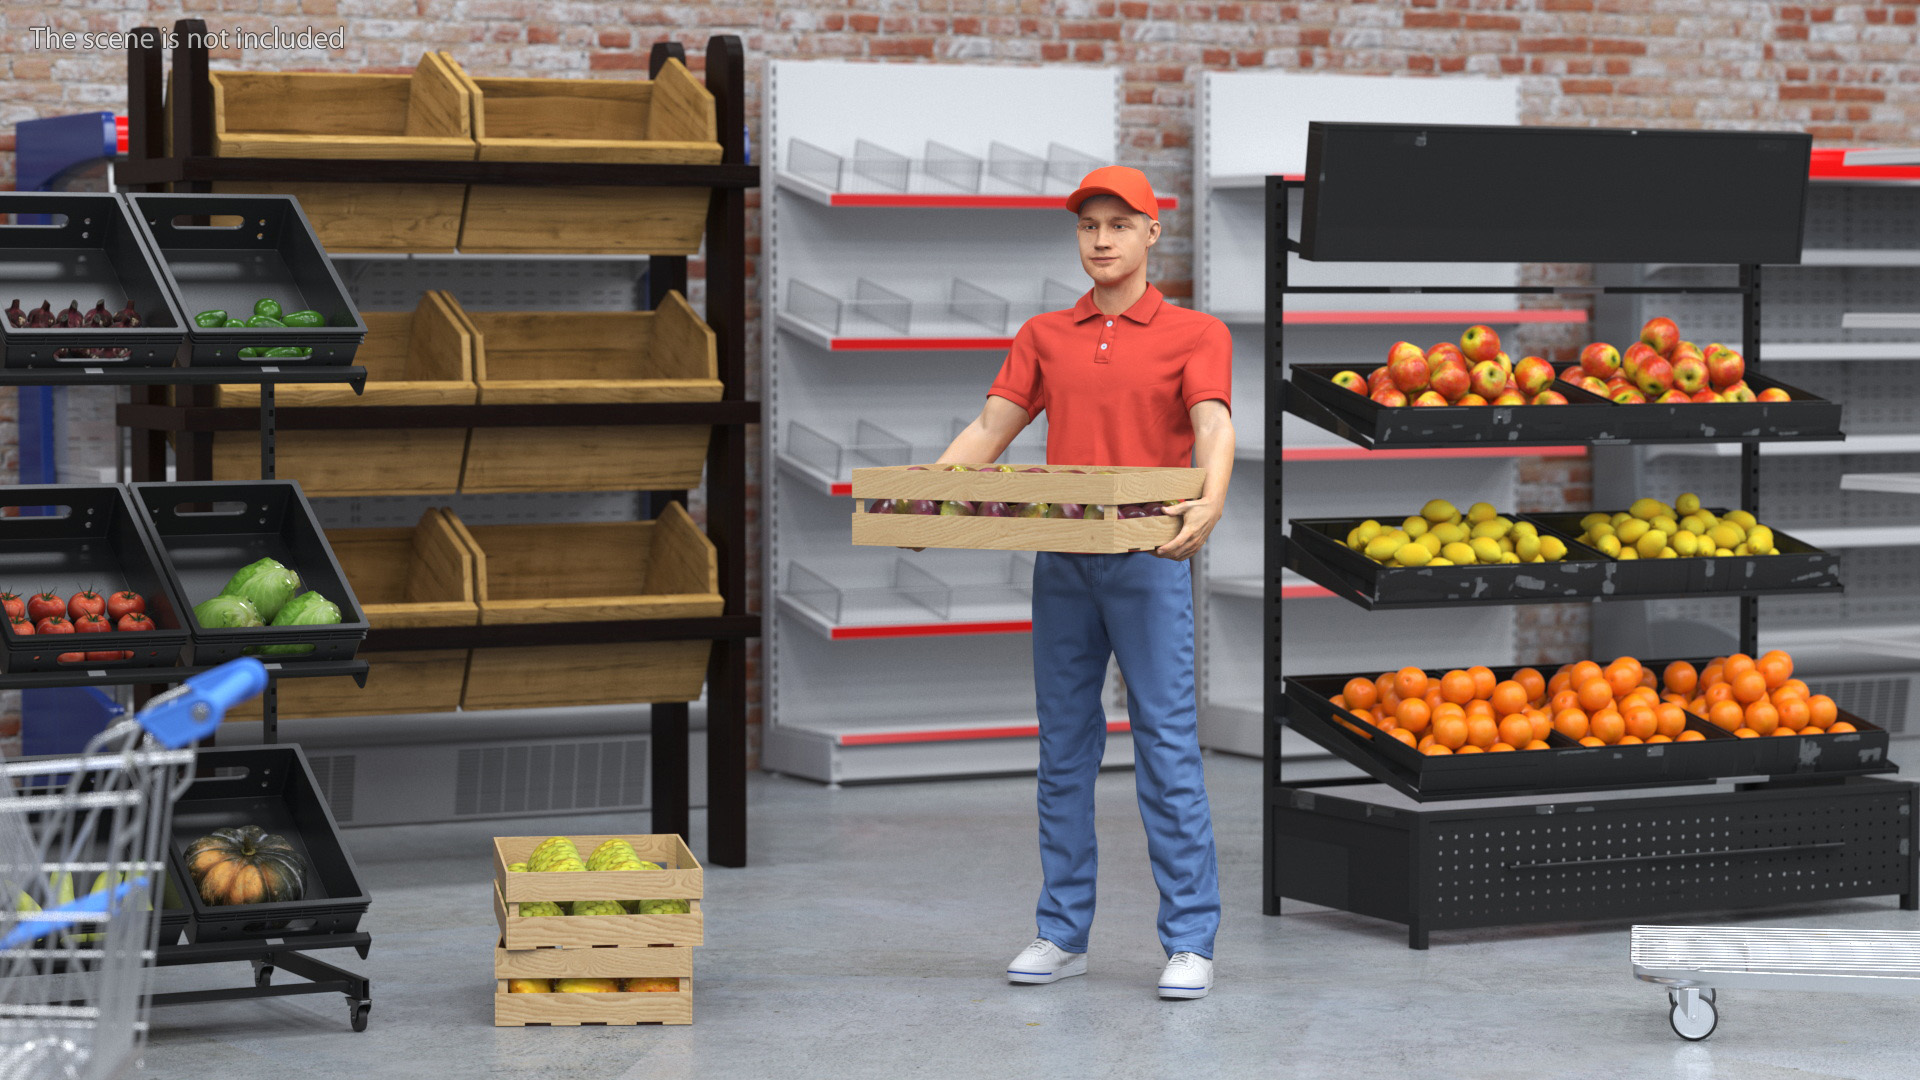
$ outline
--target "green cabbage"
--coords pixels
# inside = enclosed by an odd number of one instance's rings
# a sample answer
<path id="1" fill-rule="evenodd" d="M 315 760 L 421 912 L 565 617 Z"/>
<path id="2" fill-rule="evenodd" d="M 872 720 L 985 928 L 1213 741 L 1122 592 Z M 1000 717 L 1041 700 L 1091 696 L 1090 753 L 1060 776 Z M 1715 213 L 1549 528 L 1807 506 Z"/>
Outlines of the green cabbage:
<path id="1" fill-rule="evenodd" d="M 283 567 L 266 567 L 248 576 L 236 584 L 231 581 L 223 594 L 248 600 L 269 623 L 276 618 L 301 589 L 301 580 L 296 571 Z"/>
<path id="2" fill-rule="evenodd" d="M 333 625 L 343 621 L 340 608 L 315 592 L 307 592 L 285 603 L 272 622 L 273 626 Z M 260 651 L 264 655 L 301 655 L 313 652 L 316 646 L 309 644 L 263 646 Z"/>
<path id="3" fill-rule="evenodd" d="M 238 590 L 240 586 L 257 574 L 269 570 L 282 570 L 286 567 L 276 559 L 266 557 L 249 564 L 235 573 L 221 591 L 220 595 L 242 595 Z"/>
<path id="4" fill-rule="evenodd" d="M 259 611 L 251 602 L 240 597 L 221 595 L 202 602 L 194 608 L 195 619 L 204 628 L 257 627 L 267 625 Z"/>

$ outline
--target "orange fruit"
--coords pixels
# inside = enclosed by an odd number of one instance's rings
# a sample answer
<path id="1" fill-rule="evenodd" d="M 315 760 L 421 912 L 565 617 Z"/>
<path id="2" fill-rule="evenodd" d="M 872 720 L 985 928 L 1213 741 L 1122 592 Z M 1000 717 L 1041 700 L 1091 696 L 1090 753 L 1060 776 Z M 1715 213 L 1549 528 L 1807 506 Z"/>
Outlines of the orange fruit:
<path id="1" fill-rule="evenodd" d="M 1515 747 L 1505 742 L 1497 742 L 1487 748 L 1488 752 L 1511 752 L 1515 751 Z"/>
<path id="2" fill-rule="evenodd" d="M 1597 737 L 1590 735 L 1579 739 L 1580 745 L 1590 747 L 1599 747 L 1607 745 Z"/>
<path id="3" fill-rule="evenodd" d="M 1563 669 L 1548 680 L 1546 689 L 1549 695 L 1554 695 L 1570 688 L 1571 680 L 1571 675 L 1569 671 Z"/>
<path id="4" fill-rule="evenodd" d="M 1398 694 L 1391 692 L 1381 698 L 1375 710 L 1378 714 L 1389 716 L 1396 714 L 1402 699 Z"/>
<path id="5" fill-rule="evenodd" d="M 1809 697 L 1810 720 L 1813 725 L 1830 731 L 1838 718 L 1837 705 L 1830 696 L 1823 694 Z M 1854 730 L 1850 725 L 1848 730 Z"/>
<path id="6" fill-rule="evenodd" d="M 1733 699 L 1733 689 L 1731 685 L 1725 682 L 1718 682 L 1708 687 L 1704 695 L 1704 700 L 1710 705 Z"/>
<path id="7" fill-rule="evenodd" d="M 1378 701 L 1378 690 L 1370 680 L 1357 677 L 1348 681 L 1342 692 L 1347 702 L 1357 707 L 1369 708 Z"/>
<path id="8" fill-rule="evenodd" d="M 1412 698 L 1424 696 L 1430 678 L 1421 668 L 1405 667 L 1396 674 L 1394 681 L 1395 688 L 1401 698 Z"/>
<path id="9" fill-rule="evenodd" d="M 1459 754 L 1476 754 L 1485 752 L 1484 748 L 1470 744 L 1460 747 L 1456 752 Z"/>
<path id="10" fill-rule="evenodd" d="M 1603 671 L 1598 663 L 1590 660 L 1583 660 L 1575 664 L 1571 670 L 1569 685 L 1577 689 L 1583 683 L 1589 680 L 1603 675 Z"/>
<path id="11" fill-rule="evenodd" d="M 1336 694 L 1330 700 L 1331 704 L 1338 708 L 1345 709 L 1349 707 L 1347 700 L 1344 694 Z"/>
<path id="12" fill-rule="evenodd" d="M 1590 729 L 1589 716 L 1584 712 L 1576 708 L 1563 710 L 1556 714 L 1552 722 L 1553 729 L 1568 738 L 1578 740 L 1586 736 Z"/>
<path id="13" fill-rule="evenodd" d="M 1450 702 L 1444 702 L 1431 710 L 1431 718 L 1435 721 L 1448 716 L 1465 721 L 1465 711 L 1461 706 Z"/>
<path id="14" fill-rule="evenodd" d="M 1514 714 L 1503 717 L 1498 723 L 1499 742 L 1510 744 L 1509 748 L 1525 745 L 1534 738 L 1534 725 L 1527 716 L 1520 714 Z"/>
<path id="15" fill-rule="evenodd" d="M 1625 735 L 1625 721 L 1616 713 L 1599 713 L 1592 718 L 1590 728 L 1591 734 L 1608 744 L 1615 744 Z"/>
<path id="16" fill-rule="evenodd" d="M 1705 667 L 1700 673 L 1698 686 L 1702 689 L 1725 681 L 1725 675 L 1724 668 L 1721 663 L 1716 662 Z"/>
<path id="17" fill-rule="evenodd" d="M 1615 745 L 1640 745 L 1644 743 L 1644 740 L 1632 734 L 1626 734 L 1621 737 Z"/>
<path id="18" fill-rule="evenodd" d="M 1477 716 L 1493 719 L 1495 715 L 1491 703 L 1484 699 L 1477 698 L 1468 702 L 1466 708 L 1466 714 L 1469 720 Z"/>
<path id="19" fill-rule="evenodd" d="M 1614 697 L 1611 687 L 1603 678 L 1593 678 L 1580 685 L 1577 690 L 1580 706 L 1590 713 L 1603 708 L 1612 702 Z"/>
<path id="20" fill-rule="evenodd" d="M 1616 698 L 1622 697 L 1640 685 L 1640 668 L 1636 661 L 1630 667 L 1624 662 L 1618 661 L 1607 669 L 1603 676 Z"/>
<path id="21" fill-rule="evenodd" d="M 1657 734 L 1670 740 L 1686 729 L 1686 711 L 1680 706 L 1668 703 L 1663 703 L 1655 709 Z"/>
<path id="22" fill-rule="evenodd" d="M 1394 720 L 1398 726 L 1416 734 L 1423 732 L 1428 727 L 1431 711 L 1424 699 L 1409 699 L 1401 702 L 1394 715 Z"/>
<path id="23" fill-rule="evenodd" d="M 1554 714 L 1569 708 L 1580 708 L 1578 692 L 1572 689 L 1565 689 L 1554 694 L 1549 707 Z"/>
<path id="24" fill-rule="evenodd" d="M 1737 653 L 1727 658 L 1723 666 L 1723 679 L 1729 683 L 1737 681 L 1741 675 L 1754 670 L 1755 662 L 1752 658 L 1743 653 Z"/>
<path id="25" fill-rule="evenodd" d="M 1660 700 L 1664 702 L 1676 705 L 1684 709 L 1690 703 L 1687 695 L 1671 692 L 1661 694 Z"/>
<path id="26" fill-rule="evenodd" d="M 1437 683 L 1430 682 L 1428 689 L 1421 699 L 1427 703 L 1430 711 L 1444 702 L 1444 698 Z"/>
<path id="27" fill-rule="evenodd" d="M 1551 749 L 1551 745 L 1546 741 L 1541 739 L 1537 739 L 1529 742 L 1520 749 L 1527 750 L 1538 750 Z"/>
<path id="28" fill-rule="evenodd" d="M 1739 738 L 1760 738 L 1759 734 L 1751 728 L 1741 727 L 1733 731 L 1734 735 Z"/>
<path id="29" fill-rule="evenodd" d="M 1525 687 L 1517 681 L 1509 680 L 1496 684 L 1488 699 L 1496 714 L 1503 717 L 1521 712 L 1527 706 L 1529 699 Z"/>
<path id="30" fill-rule="evenodd" d="M 1468 725 L 1466 720 L 1449 716 L 1437 719 L 1433 723 L 1433 732 L 1436 743 L 1450 750 L 1459 748 L 1467 742 L 1468 734 Z"/>
<path id="31" fill-rule="evenodd" d="M 1757 701 L 1747 706 L 1744 714 L 1745 726 L 1764 736 L 1772 733 L 1779 725 L 1779 714 L 1775 707 L 1764 701 Z"/>
<path id="32" fill-rule="evenodd" d="M 1443 696 L 1447 701 L 1463 705 L 1475 697 L 1473 678 L 1464 671 L 1456 669 L 1447 672 L 1440 681 Z"/>
<path id="33" fill-rule="evenodd" d="M 1648 745 L 1672 743 L 1674 740 L 1670 737 L 1664 734 L 1658 734 L 1658 733 L 1644 740 Z"/>
<path id="34" fill-rule="evenodd" d="M 1430 756 L 1450 755 L 1454 751 L 1443 745 L 1435 744 L 1429 746 L 1425 749 L 1424 753 Z"/>
<path id="35" fill-rule="evenodd" d="M 1792 728 L 1781 726 L 1775 729 L 1772 733 L 1773 736 L 1796 736 L 1800 733 Z"/>
<path id="36" fill-rule="evenodd" d="M 1468 669 L 1469 676 L 1473 679 L 1476 697 L 1483 698 L 1490 698 L 1493 691 L 1499 681 L 1490 668 L 1483 666 L 1475 666 Z"/>
<path id="37" fill-rule="evenodd" d="M 1732 681 L 1734 699 L 1743 704 L 1750 704 L 1764 697 L 1768 689 L 1764 676 L 1756 670 L 1749 670 L 1735 677 Z"/>
<path id="38" fill-rule="evenodd" d="M 1383 698 L 1393 691 L 1396 681 L 1396 673 L 1388 672 L 1377 677 L 1375 681 L 1376 691 L 1376 699 Z"/>
<path id="39" fill-rule="evenodd" d="M 1825 729 L 1826 733 L 1839 733 L 1854 732 L 1858 730 L 1854 725 L 1847 721 L 1836 721 Z"/>
<path id="40" fill-rule="evenodd" d="M 1661 703 L 1658 694 L 1651 688 L 1640 686 L 1632 689 L 1620 702 L 1623 707 L 1629 704 L 1637 704 L 1651 709 Z"/>
<path id="41" fill-rule="evenodd" d="M 1491 716 L 1470 716 L 1467 722 L 1467 743 L 1484 749 L 1500 739 L 1498 725 Z"/>
<path id="42" fill-rule="evenodd" d="M 1530 741 L 1544 741 L 1552 728 L 1551 718 L 1545 710 L 1535 709 L 1527 713 L 1531 735 Z"/>
<path id="43" fill-rule="evenodd" d="M 1708 714 L 1709 721 L 1724 730 L 1733 731 L 1742 726 L 1744 719 L 1744 709 L 1736 702 L 1727 700 L 1713 704 Z"/>
<path id="44" fill-rule="evenodd" d="M 1653 709 L 1644 707 L 1636 707 L 1630 709 L 1623 714 L 1626 735 L 1642 741 L 1658 732 L 1659 728 L 1657 715 Z"/>
<path id="45" fill-rule="evenodd" d="M 1393 737 L 1410 747 L 1416 746 L 1416 738 L 1413 733 L 1403 728 L 1397 728 L 1389 732 Z"/>
<path id="46" fill-rule="evenodd" d="M 1776 700 L 1774 706 L 1778 712 L 1780 726 L 1798 729 L 1809 726 L 1811 722 L 1811 708 L 1808 702 L 1794 696 L 1788 696 L 1781 700 Z"/>
<path id="47" fill-rule="evenodd" d="M 1666 666 L 1663 676 L 1665 690 L 1684 695 L 1691 694 L 1699 681 L 1699 676 L 1691 663 L 1684 661 L 1675 661 Z"/>
<path id="48" fill-rule="evenodd" d="M 1705 741 L 1706 737 L 1702 732 L 1690 729 L 1684 731 L 1673 740 L 1676 742 Z"/>
<path id="49" fill-rule="evenodd" d="M 1431 731 L 1420 738 L 1416 744 L 1416 749 L 1425 752 L 1431 746 L 1436 744 Z"/>
<path id="50" fill-rule="evenodd" d="M 1811 691 L 1803 680 L 1796 678 L 1789 678 L 1779 689 L 1794 691 L 1804 698 L 1811 698 Z"/>
<path id="51" fill-rule="evenodd" d="M 1771 650 L 1758 659 L 1757 666 L 1766 677 L 1770 688 L 1778 688 L 1793 676 L 1793 662 L 1789 654 L 1782 650 Z"/>
<path id="52" fill-rule="evenodd" d="M 1521 684 L 1527 693 L 1527 701 L 1537 703 L 1545 699 L 1547 682 L 1542 673 L 1535 668 L 1525 667 L 1514 673 L 1513 680 Z"/>

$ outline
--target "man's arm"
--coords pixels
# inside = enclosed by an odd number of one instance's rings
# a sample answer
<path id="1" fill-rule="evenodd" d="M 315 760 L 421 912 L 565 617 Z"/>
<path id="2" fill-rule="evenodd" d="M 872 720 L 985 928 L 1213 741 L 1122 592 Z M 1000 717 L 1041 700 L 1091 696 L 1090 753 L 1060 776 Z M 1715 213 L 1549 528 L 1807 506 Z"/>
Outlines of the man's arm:
<path id="1" fill-rule="evenodd" d="M 989 395 L 980 414 L 954 440 L 938 459 L 936 464 L 959 463 L 985 464 L 995 462 L 1013 440 L 1031 421 L 1026 409 L 1002 397 Z"/>
<path id="2" fill-rule="evenodd" d="M 1155 554 L 1168 559 L 1185 560 L 1197 553 L 1206 541 L 1222 513 L 1235 457 L 1235 436 L 1229 409 L 1222 400 L 1210 399 L 1196 404 L 1189 411 L 1195 434 L 1195 462 L 1207 473 L 1200 498 L 1167 508 L 1166 514 L 1181 518 L 1182 528 L 1174 540 L 1156 550 Z"/>

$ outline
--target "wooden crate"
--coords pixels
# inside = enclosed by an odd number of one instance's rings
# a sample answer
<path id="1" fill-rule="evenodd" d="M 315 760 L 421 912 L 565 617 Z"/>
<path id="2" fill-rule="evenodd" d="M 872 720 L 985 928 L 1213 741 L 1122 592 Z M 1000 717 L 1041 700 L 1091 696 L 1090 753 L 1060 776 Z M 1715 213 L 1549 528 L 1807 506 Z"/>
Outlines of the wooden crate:
<path id="1" fill-rule="evenodd" d="M 596 947 L 646 947 L 656 945 L 696 946 L 703 943 L 703 916 L 700 900 L 689 900 L 690 912 L 685 914 L 646 915 L 636 914 L 596 916 L 520 916 L 520 901 L 504 901 L 496 884 L 494 892 L 496 917 L 506 947 L 514 949 L 549 947 L 579 948 Z"/>
<path id="2" fill-rule="evenodd" d="M 556 162 L 713 164 L 721 161 L 713 96 L 677 60 L 670 60 L 652 81 L 471 77 L 442 53 L 469 90 L 479 160 Z M 468 193 L 460 236 L 460 249 L 473 252 L 534 252 L 694 254 L 703 239 L 709 192 L 704 188 L 527 187 L 476 184 Z"/>
<path id="3" fill-rule="evenodd" d="M 502 940 L 495 945 L 495 977 L 501 979 L 528 978 L 691 978 L 693 974 L 692 946 L 615 947 L 507 949 Z"/>
<path id="4" fill-rule="evenodd" d="M 369 370 L 364 394 L 355 395 L 350 387 L 319 384 L 284 384 L 276 387 L 276 406 L 331 406 L 472 405 L 479 398 L 474 376 L 477 345 L 452 295 L 437 290 L 426 293 L 412 312 L 364 312 L 368 333 L 354 361 Z M 288 430 L 275 436 L 278 475 L 297 478 L 309 494 L 323 497 L 411 494 L 451 494 L 459 489 L 469 435 L 467 429 L 398 429 Z M 213 479 L 240 481 L 259 476 L 259 442 L 254 433 L 213 433 Z M 215 405 L 258 408 L 260 391 L 257 385 L 223 385 L 217 388 Z"/>
<path id="5" fill-rule="evenodd" d="M 507 993 L 508 980 L 496 979 L 495 1008 L 495 1026 L 574 1026 L 593 1025 L 622 1026 L 642 1024 L 684 1025 L 692 1023 L 692 978 L 683 978 L 679 992 L 625 993 Z M 617 950 L 589 950 L 597 952 L 609 952 Z"/>
<path id="6" fill-rule="evenodd" d="M 538 427 L 490 427 L 473 429 L 458 489 L 464 493 L 590 491 L 682 490 L 700 486 L 712 432 L 709 425 L 666 425 L 640 424 L 624 426 Z"/>
<path id="7" fill-rule="evenodd" d="M 678 291 L 671 291 L 654 312 L 465 312 L 475 346 L 474 372 L 481 404 L 551 404 L 721 400 L 723 388 L 717 373 L 716 337 Z"/>
<path id="8" fill-rule="evenodd" d="M 507 865 L 524 861 L 545 837 L 499 837 L 494 840 L 494 892 L 496 917 L 501 929 L 501 948 L 511 950 L 550 948 L 575 949 L 606 947 L 694 946 L 703 943 L 703 917 L 700 906 L 704 871 L 681 837 L 672 834 L 620 836 L 642 857 L 663 867 L 656 871 L 508 872 Z M 672 899 L 688 899 L 691 910 L 687 914 L 596 916 L 520 916 L 519 905 L 528 901 Z M 569 836 L 584 857 L 612 836 Z"/>
<path id="9" fill-rule="evenodd" d="M 465 709 L 508 709 L 694 701 L 704 689 L 712 642 L 698 640 L 629 643 L 483 648 L 472 649 L 462 703 Z"/>
<path id="10" fill-rule="evenodd" d="M 1069 466 L 1053 466 L 1046 472 L 1027 472 L 1034 466 L 1016 465 L 1013 472 L 941 471 L 939 466 L 862 468 L 853 471 L 852 491 L 858 502 L 851 523 L 852 543 L 861 546 L 964 548 L 1089 553 L 1115 553 L 1154 549 L 1172 540 L 1181 528 L 1178 517 L 1115 518 L 1112 514 L 1119 506 L 1196 498 L 1206 479 L 1202 469 L 1135 467 L 1089 467 L 1083 472 L 1063 472 Z M 1109 515 L 1097 520 L 866 513 L 868 502 L 876 498 L 1007 503 L 1072 503 L 1106 508 Z"/>
<path id="11" fill-rule="evenodd" d="M 442 56 L 428 52 L 410 75 L 210 71 L 216 156 L 240 157 L 474 160 L 479 148 L 473 138 L 471 90 Z M 213 191 L 293 195 L 299 199 L 322 244 L 331 251 L 451 252 L 457 244 L 465 199 L 464 184 L 361 184 L 247 181 L 215 183 Z"/>
<path id="12" fill-rule="evenodd" d="M 448 509 L 428 509 L 415 527 L 331 530 L 327 539 L 372 627 L 384 629 L 478 625 L 479 609 L 475 599 L 474 558 Z M 459 707 L 465 687 L 469 653 L 468 649 L 363 653 L 370 667 L 364 690 L 347 677 L 281 680 L 279 687 L 278 715 L 291 718 L 450 712 Z M 227 714 L 230 720 L 259 720 L 262 714 L 257 700 Z"/>

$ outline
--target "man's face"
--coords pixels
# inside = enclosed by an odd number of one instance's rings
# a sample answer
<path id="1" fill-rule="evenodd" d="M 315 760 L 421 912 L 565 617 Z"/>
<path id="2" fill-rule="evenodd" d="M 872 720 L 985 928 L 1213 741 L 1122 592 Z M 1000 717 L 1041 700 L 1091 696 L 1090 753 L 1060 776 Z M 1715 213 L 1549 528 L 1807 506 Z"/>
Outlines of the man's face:
<path id="1" fill-rule="evenodd" d="M 1103 195 L 1086 199 L 1081 205 L 1078 221 L 1079 250 L 1083 269 L 1096 284 L 1110 286 L 1122 282 L 1145 264 L 1148 249 L 1157 241 L 1160 230 L 1159 224 L 1144 214 L 1134 210 L 1119 198 Z"/>

